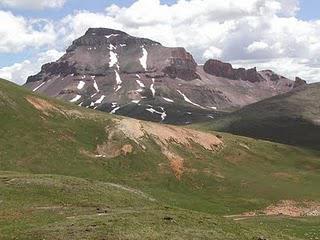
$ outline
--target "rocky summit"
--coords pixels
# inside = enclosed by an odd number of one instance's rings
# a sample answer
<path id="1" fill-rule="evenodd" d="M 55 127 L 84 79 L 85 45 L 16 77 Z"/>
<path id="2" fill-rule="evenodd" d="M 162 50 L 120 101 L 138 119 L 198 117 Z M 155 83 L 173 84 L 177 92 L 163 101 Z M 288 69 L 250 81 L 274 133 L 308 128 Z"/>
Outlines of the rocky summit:
<path id="1" fill-rule="evenodd" d="M 273 96 L 291 91 L 295 86 L 296 88 L 306 83 L 298 77 L 296 83 L 269 70 L 258 72 L 255 68 L 247 70 L 243 68 L 235 69 L 230 64 L 215 60 L 210 60 L 203 66 L 197 64 L 192 55 L 183 48 L 171 48 L 163 46 L 159 43 L 148 39 L 133 37 L 122 31 L 102 28 L 91 28 L 81 37 L 73 42 L 64 55 L 56 62 L 45 64 L 37 75 L 29 77 L 25 86 L 36 92 L 68 101 L 85 107 L 146 120 L 178 124 L 187 124 L 199 121 L 206 121 L 224 113 Z"/>

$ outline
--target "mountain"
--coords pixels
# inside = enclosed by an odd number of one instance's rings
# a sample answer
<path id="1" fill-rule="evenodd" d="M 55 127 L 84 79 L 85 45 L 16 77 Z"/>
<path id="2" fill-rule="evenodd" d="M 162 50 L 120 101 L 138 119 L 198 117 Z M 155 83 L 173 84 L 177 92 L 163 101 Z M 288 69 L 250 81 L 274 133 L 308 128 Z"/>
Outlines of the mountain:
<path id="1" fill-rule="evenodd" d="M 315 148 L 320 150 L 320 83 L 306 85 L 303 83 L 293 91 L 247 106 L 240 110 L 209 123 L 205 124 L 206 128 L 219 130 L 241 135 L 274 141 L 289 144 Z M 297 83 L 300 81 L 297 78 Z"/>
<path id="2" fill-rule="evenodd" d="M 56 62 L 45 64 L 37 75 L 29 77 L 25 86 L 34 91 L 53 97 L 72 102 L 81 106 L 141 119 L 167 123 L 184 124 L 199 121 L 203 121 L 220 116 L 222 112 L 233 110 L 269 97 L 290 91 L 294 88 L 295 82 L 269 71 L 258 72 L 254 69 L 233 69 L 231 65 L 214 60 L 210 60 L 203 66 L 197 64 L 192 55 L 183 48 L 172 48 L 164 47 L 160 43 L 147 39 L 133 37 L 121 31 L 101 28 L 91 28 L 68 48 L 65 55 Z"/>
<path id="3" fill-rule="evenodd" d="M 287 240 L 304 240 L 306 236 L 318 236 L 320 197 L 318 189 L 320 182 L 320 152 L 312 150 L 221 133 L 195 130 L 193 126 L 179 127 L 137 120 L 82 108 L 66 102 L 42 96 L 0 79 L 0 216 L 0 239 L 59 239 L 203 239 L 234 240 L 260 239 Z"/>

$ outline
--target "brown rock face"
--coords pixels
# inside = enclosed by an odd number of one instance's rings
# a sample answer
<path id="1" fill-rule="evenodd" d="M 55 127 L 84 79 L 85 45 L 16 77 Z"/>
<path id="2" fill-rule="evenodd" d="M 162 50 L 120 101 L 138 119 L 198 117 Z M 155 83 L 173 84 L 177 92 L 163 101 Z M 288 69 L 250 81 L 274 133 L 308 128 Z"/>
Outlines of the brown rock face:
<path id="1" fill-rule="evenodd" d="M 80 106 L 141 119 L 167 123 L 184 124 L 200 121 L 206 121 L 217 117 L 225 111 L 230 111 L 272 96 L 290 91 L 294 85 L 293 81 L 282 77 L 268 70 L 259 72 L 255 68 L 247 70 L 243 68 L 234 69 L 231 64 L 221 62 L 217 60 L 209 60 L 204 67 L 198 66 L 191 54 L 181 47 L 169 48 L 149 39 L 135 37 L 121 31 L 102 28 L 91 28 L 81 37 L 75 40 L 58 61 L 43 65 L 40 72 L 36 75 L 29 77 L 25 86 L 35 92 L 71 102 Z M 241 79 L 246 81 L 236 81 Z"/>
<path id="2" fill-rule="evenodd" d="M 189 53 L 183 48 L 167 48 L 161 47 L 163 48 L 158 48 L 151 52 L 149 56 L 150 56 L 150 67 L 149 69 L 150 75 L 158 75 L 164 74 L 169 77 L 174 79 L 177 78 L 184 80 L 189 81 L 199 78 L 199 77 L 196 73 L 197 68 L 197 64 L 190 53 Z"/>
<path id="3" fill-rule="evenodd" d="M 237 80 L 243 80 L 253 82 L 259 82 L 264 80 L 262 76 L 261 76 L 259 72 L 257 72 L 256 68 L 249 69 L 247 70 L 243 68 L 238 69 L 234 69 L 231 64 L 222 62 L 218 60 L 209 60 L 205 63 L 204 67 L 204 71 L 209 74 L 219 77 L 228 78 L 228 79 Z"/>
<path id="4" fill-rule="evenodd" d="M 171 78 L 178 78 L 189 81 L 197 78 L 201 78 L 196 73 L 197 64 L 190 53 L 186 52 L 184 48 L 176 48 L 178 49 L 173 50 L 171 54 L 171 56 L 169 60 L 170 61 L 169 65 L 165 67 L 162 71 L 166 74 Z"/>
<path id="5" fill-rule="evenodd" d="M 204 68 L 204 70 L 206 73 L 220 77 L 223 77 L 231 79 L 235 79 L 235 74 L 231 64 L 222 62 L 218 60 L 209 60 L 205 63 Z"/>
<path id="6" fill-rule="evenodd" d="M 294 85 L 294 89 L 295 88 L 302 86 L 307 85 L 307 81 L 304 80 L 298 77 L 296 77 Z"/>
<path id="7" fill-rule="evenodd" d="M 129 35 L 121 31 L 111 29 L 99 28 L 92 28 L 87 31 L 85 35 L 74 41 L 70 47 L 66 50 L 66 54 L 56 62 L 45 64 L 42 68 L 40 73 L 35 76 L 29 77 L 27 82 L 39 81 L 48 78 L 53 75 L 57 75 L 66 76 L 70 74 L 81 75 L 85 74 L 97 76 L 105 76 L 109 75 L 116 69 L 119 74 L 124 73 L 130 74 L 143 73 L 152 73 L 152 75 L 159 75 L 164 74 L 172 78 L 178 78 L 189 81 L 200 77 L 196 73 L 197 64 L 190 53 L 183 48 L 168 48 L 163 46 L 159 43 L 145 38 L 137 38 Z"/>

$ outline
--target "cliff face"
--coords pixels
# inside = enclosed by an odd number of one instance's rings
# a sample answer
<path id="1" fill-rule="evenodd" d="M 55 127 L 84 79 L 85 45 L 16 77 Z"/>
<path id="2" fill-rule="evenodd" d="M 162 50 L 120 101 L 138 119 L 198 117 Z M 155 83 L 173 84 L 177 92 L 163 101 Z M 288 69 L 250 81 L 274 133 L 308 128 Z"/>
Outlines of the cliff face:
<path id="1" fill-rule="evenodd" d="M 72 45 L 67 50 L 65 55 L 55 63 L 47 64 L 43 66 L 41 73 L 28 79 L 28 82 L 36 81 L 54 74 L 60 74 L 65 76 L 69 74 L 81 75 L 86 74 L 98 76 L 105 76 L 110 75 L 110 72 L 115 71 L 119 73 L 143 73 L 150 72 L 159 74 L 163 73 L 173 78 L 177 77 L 186 80 L 192 80 L 198 77 L 195 72 L 197 65 L 191 54 L 187 52 L 184 48 L 167 48 L 156 42 L 148 39 L 133 37 L 123 32 L 115 30 L 99 28 L 100 29 L 89 29 L 85 35 L 74 41 Z"/>
<path id="2" fill-rule="evenodd" d="M 256 68 L 249 69 L 247 70 L 243 68 L 235 69 L 234 69 L 230 63 L 225 63 L 218 60 L 210 60 L 206 62 L 204 66 L 204 70 L 206 73 L 220 77 L 226 78 L 234 80 L 243 80 L 253 82 L 260 82 L 264 80 L 264 79 L 256 69 Z"/>

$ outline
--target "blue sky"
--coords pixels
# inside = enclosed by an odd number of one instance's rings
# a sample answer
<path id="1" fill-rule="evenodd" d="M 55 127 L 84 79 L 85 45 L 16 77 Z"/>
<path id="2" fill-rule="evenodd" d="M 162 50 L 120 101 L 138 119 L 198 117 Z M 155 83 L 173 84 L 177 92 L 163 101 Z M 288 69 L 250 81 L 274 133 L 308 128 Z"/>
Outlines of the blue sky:
<path id="1" fill-rule="evenodd" d="M 119 1 L 109 0 L 81 0 L 79 5 L 79 0 L 69 0 L 62 9 L 52 9 L 44 11 L 16 10 L 15 12 L 19 15 L 30 17 L 48 17 L 52 19 L 58 19 L 76 10 L 85 10 L 98 12 L 103 10 L 106 6 L 113 4 L 124 6 L 129 6 L 136 0 L 123 0 Z M 298 13 L 299 18 L 306 20 L 313 20 L 319 18 L 320 0 L 299 0 L 301 9 Z M 176 0 L 161 0 L 161 3 L 166 4 L 172 4 L 176 3 Z M 8 8 L 2 8 L 4 9 L 11 10 Z"/>
<path id="2" fill-rule="evenodd" d="M 312 20 L 319 19 L 320 15 L 320 11 L 319 13 L 320 7 L 320 1 L 318 0 L 300 0 L 300 8 L 301 8 L 298 14 L 299 18 L 306 20 Z"/>
<path id="3" fill-rule="evenodd" d="M 0 22 L 4 18 L 0 31 L 4 34 L 4 40 L 0 39 L 0 76 L 11 78 L 17 82 L 22 82 L 27 74 L 36 73 L 44 60 L 52 61 L 61 54 L 72 40 L 82 35 L 86 27 L 99 26 L 108 27 L 119 26 L 118 28 L 134 35 L 151 38 L 169 46 L 182 46 L 192 53 L 200 64 L 208 58 L 217 58 L 246 67 L 256 66 L 263 68 L 271 68 L 292 78 L 298 75 L 312 81 L 320 81 L 320 20 L 319 12 L 320 0 L 255 0 L 251 1 L 217 0 L 187 0 L 178 2 L 174 0 L 161 0 L 160 3 L 156 0 L 51 0 L 51 2 L 66 2 L 62 7 L 46 7 L 32 10 L 10 5 L 10 1 L 18 4 L 46 2 L 46 0 L 0 0 Z M 125 11 L 118 12 L 110 18 L 106 8 L 114 4 Z M 45 19 L 48 23 L 45 28 L 37 29 L 33 23 L 34 19 Z M 71 16 L 65 27 L 62 22 L 66 16 Z M 11 25 L 18 28 L 9 30 L 5 25 Z M 84 10 L 90 12 L 90 16 L 80 12 Z M 294 11 L 299 3 L 300 11 Z M 11 74 L 15 72 L 21 71 L 21 75 Z M 252 17 L 256 23 L 253 26 Z M 50 35 L 56 35 L 51 40 Z M 47 50 L 50 56 L 46 58 Z M 52 31 L 46 30 L 51 27 Z"/>
<path id="4" fill-rule="evenodd" d="M 84 10 L 96 12 L 103 11 L 106 7 L 110 5 L 115 4 L 123 6 L 129 6 L 135 2 L 135 0 L 122 0 L 120 1 L 110 0 L 68 0 L 62 9 L 50 9 L 45 11 L 31 10 L 25 11 L 27 10 L 15 10 L 15 13 L 26 17 L 30 17 L 49 18 L 57 20 L 72 12 L 76 10 Z M 166 4 L 172 4 L 176 3 L 176 0 L 161 0 L 161 3 Z M 3 8 L 9 10 L 11 8 Z"/>

